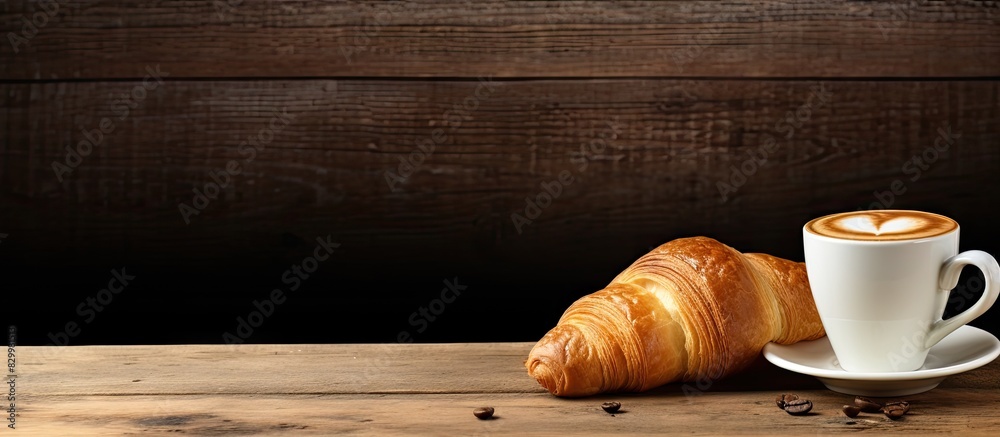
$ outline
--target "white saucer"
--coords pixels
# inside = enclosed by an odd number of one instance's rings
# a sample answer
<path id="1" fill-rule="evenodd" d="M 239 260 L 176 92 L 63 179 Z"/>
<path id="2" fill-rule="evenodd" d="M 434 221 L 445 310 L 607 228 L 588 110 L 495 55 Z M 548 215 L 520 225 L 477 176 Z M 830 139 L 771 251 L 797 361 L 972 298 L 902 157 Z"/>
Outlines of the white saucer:
<path id="1" fill-rule="evenodd" d="M 968 325 L 961 327 L 946 337 L 929 351 L 924 366 L 915 371 L 882 373 L 852 373 L 841 369 L 827 337 L 812 341 L 801 342 L 791 345 L 767 344 L 763 350 L 764 357 L 773 364 L 788 370 L 816 377 L 831 390 L 845 394 L 878 397 L 905 396 L 932 390 L 948 376 L 977 368 L 989 363 L 1000 355 L 1000 341 L 990 333 Z"/>

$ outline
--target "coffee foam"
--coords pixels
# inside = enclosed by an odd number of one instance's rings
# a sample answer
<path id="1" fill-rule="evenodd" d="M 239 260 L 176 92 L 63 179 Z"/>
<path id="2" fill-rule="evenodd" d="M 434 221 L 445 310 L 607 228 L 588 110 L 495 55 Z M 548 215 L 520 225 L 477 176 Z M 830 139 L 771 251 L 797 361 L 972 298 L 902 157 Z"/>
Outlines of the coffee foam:
<path id="1" fill-rule="evenodd" d="M 926 238 L 944 234 L 957 229 L 958 224 L 949 218 L 936 214 L 916 211 L 894 210 L 881 210 L 879 211 L 863 211 L 834 214 L 815 219 L 806 224 L 805 229 L 814 234 L 835 238 L 857 240 L 881 241 L 904 240 Z"/>

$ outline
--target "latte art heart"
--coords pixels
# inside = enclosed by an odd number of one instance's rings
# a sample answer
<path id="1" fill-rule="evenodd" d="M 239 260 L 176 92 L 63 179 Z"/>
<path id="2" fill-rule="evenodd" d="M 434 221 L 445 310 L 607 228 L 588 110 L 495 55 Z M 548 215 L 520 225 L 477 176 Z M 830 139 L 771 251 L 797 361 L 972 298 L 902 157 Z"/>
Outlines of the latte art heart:
<path id="1" fill-rule="evenodd" d="M 877 236 L 885 234 L 895 234 L 909 232 L 919 229 L 927 224 L 926 221 L 911 217 L 896 217 L 882 223 L 878 223 L 869 216 L 853 216 L 834 221 L 830 224 L 846 232 L 867 233 Z"/>
<path id="2" fill-rule="evenodd" d="M 815 219 L 806 225 L 806 230 L 816 234 L 836 238 L 879 241 L 884 240 L 904 240 L 930 237 L 950 232 L 957 228 L 957 223 L 946 217 L 935 214 L 916 211 L 886 210 L 882 211 L 864 211 L 836 214 Z"/>

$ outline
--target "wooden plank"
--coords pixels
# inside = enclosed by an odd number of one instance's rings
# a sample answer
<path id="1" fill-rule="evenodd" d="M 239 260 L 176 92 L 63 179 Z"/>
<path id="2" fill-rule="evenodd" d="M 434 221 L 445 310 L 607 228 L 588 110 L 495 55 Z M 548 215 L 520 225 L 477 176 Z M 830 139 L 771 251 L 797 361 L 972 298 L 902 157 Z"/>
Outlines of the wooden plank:
<path id="1" fill-rule="evenodd" d="M 1000 13 L 995 2 L 748 1 L 720 3 L 712 1 L 623 2 L 463 2 L 459 1 L 401 2 L 328 2 L 312 0 L 289 3 L 246 0 L 123 4 L 111 1 L 66 1 L 50 16 L 36 2 L 10 1 L 0 11 L 0 32 L 5 36 L 0 54 L 0 79 L 32 80 L 106 78 L 141 78 L 147 65 L 160 65 L 175 78 L 290 77 L 658 77 L 1000 77 Z M 36 32 L 21 19 L 40 15 Z"/>
<path id="2" fill-rule="evenodd" d="M 828 82 L 829 104 L 818 101 L 808 82 L 628 80 L 496 82 L 494 93 L 476 99 L 477 82 L 345 81 L 170 82 L 153 91 L 121 121 L 111 102 L 137 82 L 60 83 L 4 85 L 0 125 L 7 126 L 0 147 L 0 200 L 19 206 L 0 210 L 4 231 L 23 238 L 6 241 L 19 257 L 38 256 L 70 263 L 84 247 L 87 254 L 112 253 L 127 245 L 141 263 L 225 264 L 234 254 L 268 257 L 287 250 L 279 245 L 285 235 L 299 236 L 309 250 L 315 237 L 333 234 L 355 260 L 408 265 L 431 252 L 441 263 L 480 264 L 508 258 L 515 265 L 584 266 L 618 270 L 653 245 L 681 236 L 704 233 L 746 251 L 767 250 L 791 259 L 800 248 L 797 231 L 819 208 L 832 211 L 871 206 L 898 178 L 908 190 L 884 206 L 933 208 L 958 219 L 984 250 L 998 250 L 989 215 L 979 214 L 979 202 L 997 203 L 996 176 L 1000 169 L 1000 88 L 996 82 Z M 52 162 L 66 162 L 66 147 L 84 140 L 83 130 L 93 131 L 106 116 L 116 127 L 76 169 L 57 178 Z M 220 195 L 186 223 L 178 205 L 194 206 L 195 192 L 214 184 L 208 172 L 223 170 L 234 159 L 242 168 Z M 526 198 L 534 198 L 563 171 L 575 178 L 530 224 L 516 225 L 512 214 L 528 214 Z M 268 128 L 276 110 L 293 118 L 250 163 L 239 144 Z M 444 139 L 405 181 L 387 183 L 387 174 L 399 175 L 401 160 L 421 156 L 416 144 L 431 141 L 436 131 Z M 756 170 L 748 159 L 771 137 L 777 138 L 774 153 Z M 949 127 L 961 138 L 940 154 L 933 149 L 937 135 Z M 755 171 L 736 189 L 734 168 L 746 165 Z M 936 160 L 918 171 L 910 161 L 927 153 Z M 735 186 L 723 201 L 720 182 Z"/>
<path id="3" fill-rule="evenodd" d="M 18 347 L 18 429 L 31 435 L 99 435 L 137 433 L 189 433 L 195 435 L 228 435 L 273 434 L 326 435 L 349 432 L 369 435 L 434 434 L 543 434 L 606 435 L 610 433 L 642 434 L 676 432 L 699 434 L 766 434 L 779 427 L 798 434 L 855 432 L 868 429 L 913 434 L 960 431 L 965 434 L 989 434 L 1000 424 L 993 412 L 1000 401 L 1000 365 L 996 363 L 949 378 L 937 390 L 909 397 L 913 409 L 902 421 L 891 421 L 879 415 L 865 415 L 849 421 L 838 409 L 853 398 L 822 389 L 814 379 L 785 371 L 761 361 L 742 375 L 715 383 L 702 394 L 690 394 L 675 383 L 643 394 L 604 395 L 581 399 L 559 399 L 539 389 L 524 372 L 523 361 L 532 343 L 476 343 L 421 345 L 263 345 L 231 347 L 198 345 L 101 347 Z M 774 395 L 791 390 L 814 401 L 814 414 L 806 417 L 792 417 L 774 408 Z M 475 406 L 495 406 L 497 420 L 479 421 L 470 414 Z M 623 403 L 623 412 L 612 416 L 600 411 L 599 403 L 613 399 Z"/>
<path id="4" fill-rule="evenodd" d="M 775 407 L 773 398 L 782 391 L 742 393 L 709 393 L 688 399 L 678 392 L 654 396 L 605 396 L 583 399 L 561 399 L 545 394 L 353 395 L 200 395 L 29 397 L 24 404 L 31 409 L 20 414 L 17 430 L 32 435 L 113 435 L 134 434 L 221 436 L 268 435 L 329 435 L 350 434 L 373 435 L 641 435 L 681 433 L 695 435 L 772 435 L 777 429 L 794 434 L 845 434 L 866 431 L 912 435 L 994 435 L 1000 421 L 994 413 L 999 401 L 995 390 L 960 389 L 935 391 L 911 397 L 911 412 L 901 420 L 893 421 L 880 414 L 864 414 L 852 420 L 844 416 L 839 409 L 854 398 L 824 390 L 796 392 L 814 402 L 814 414 L 803 417 L 790 416 Z M 480 421 L 471 414 L 474 408 L 490 404 L 496 411 L 494 420 Z M 622 402 L 624 412 L 612 416 L 601 410 L 600 403 L 613 399 Z"/>
<path id="5" fill-rule="evenodd" d="M 30 394 L 50 396 L 118 395 L 291 394 L 345 394 L 538 393 L 546 391 L 527 375 L 523 365 L 532 343 L 490 343 L 466 346 L 451 344 L 392 344 L 187 345 L 137 346 L 18 347 L 19 381 L 30 388 Z M 459 362 L 443 373 L 439 366 L 443 360 Z"/>
<path id="6" fill-rule="evenodd" d="M 527 374 L 523 365 L 534 342 L 509 343 L 373 344 L 203 345 L 58 346 L 19 346 L 17 350 L 18 383 L 30 387 L 29 394 L 38 396 L 207 395 L 247 395 L 270 394 L 308 395 L 371 394 L 532 394 L 548 393 Z M 813 378 L 787 371 L 772 365 L 761 357 L 742 373 L 721 381 L 714 381 L 707 391 L 815 390 L 824 387 Z M 941 388 L 1000 390 L 1000 362 L 993 362 L 980 369 L 948 377 Z M 658 393 L 683 392 L 681 384 L 672 384 L 653 390 Z M 772 387 L 772 381 L 781 381 L 781 387 Z M 447 362 L 447 371 L 442 371 L 442 362 Z"/>

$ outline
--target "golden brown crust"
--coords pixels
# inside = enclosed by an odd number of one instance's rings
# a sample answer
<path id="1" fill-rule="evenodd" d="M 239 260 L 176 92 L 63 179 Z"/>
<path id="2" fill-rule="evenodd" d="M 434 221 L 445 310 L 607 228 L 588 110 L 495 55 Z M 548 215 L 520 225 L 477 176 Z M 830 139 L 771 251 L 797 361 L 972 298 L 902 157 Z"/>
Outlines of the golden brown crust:
<path id="1" fill-rule="evenodd" d="M 534 346 L 526 363 L 530 375 L 553 394 L 560 396 L 583 396 L 602 392 L 643 391 L 673 381 L 723 377 L 749 365 L 768 341 L 787 343 L 822 337 L 823 331 L 809 289 L 803 264 L 761 254 L 743 254 L 710 238 L 695 237 L 671 241 L 644 255 L 619 275 L 604 289 L 579 299 L 568 308 L 557 325 Z"/>
<path id="2" fill-rule="evenodd" d="M 810 291 L 805 264 L 790 261 L 764 254 L 751 253 L 745 255 L 750 262 L 756 265 L 756 271 L 766 275 L 771 284 L 767 289 L 776 295 L 773 300 L 778 306 L 779 313 L 775 319 L 785 325 L 777 327 L 779 335 L 771 340 L 781 344 L 789 344 L 801 341 L 817 339 L 825 335 L 819 315 Z"/>

